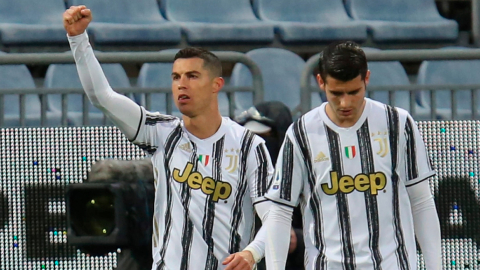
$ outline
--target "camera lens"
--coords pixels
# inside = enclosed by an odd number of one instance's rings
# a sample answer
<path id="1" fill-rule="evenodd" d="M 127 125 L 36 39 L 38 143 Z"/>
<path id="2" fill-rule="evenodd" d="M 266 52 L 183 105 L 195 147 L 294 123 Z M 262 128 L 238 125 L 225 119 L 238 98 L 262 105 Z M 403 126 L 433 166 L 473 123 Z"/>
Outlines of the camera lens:
<path id="1" fill-rule="evenodd" d="M 72 194 L 71 198 L 72 204 L 71 214 L 72 220 L 72 225 L 78 236 L 107 236 L 112 232 L 115 226 L 114 195 L 108 190 L 91 190 L 87 191 L 85 190 L 82 192 L 77 191 Z"/>

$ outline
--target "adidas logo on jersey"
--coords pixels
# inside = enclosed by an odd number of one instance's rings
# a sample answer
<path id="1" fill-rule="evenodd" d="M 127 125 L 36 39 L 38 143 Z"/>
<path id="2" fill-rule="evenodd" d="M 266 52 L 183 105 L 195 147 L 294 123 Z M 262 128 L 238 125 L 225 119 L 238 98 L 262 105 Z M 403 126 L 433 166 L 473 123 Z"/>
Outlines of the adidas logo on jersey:
<path id="1" fill-rule="evenodd" d="M 190 145 L 188 142 L 179 146 L 180 149 L 188 152 L 191 153 L 192 151 L 190 147 Z"/>
<path id="2" fill-rule="evenodd" d="M 314 162 L 316 163 L 326 161 L 330 160 L 329 159 L 323 152 L 321 152 L 315 157 Z"/>
<path id="3" fill-rule="evenodd" d="M 322 184 L 321 187 L 325 194 L 330 195 L 334 195 L 341 192 L 347 194 L 352 192 L 355 190 L 362 192 L 369 192 L 373 195 L 377 195 L 379 190 L 383 190 L 386 186 L 386 177 L 384 173 L 378 172 L 372 173 L 368 175 L 364 174 L 359 174 L 354 177 L 347 175 L 345 175 L 338 179 L 338 172 L 334 171 L 331 171 L 330 174 L 331 185 L 330 186 L 326 183 Z"/>
<path id="4" fill-rule="evenodd" d="M 226 200 L 231 195 L 232 189 L 231 185 L 228 182 L 216 181 L 210 177 L 204 177 L 200 172 L 196 171 L 192 172 L 193 168 L 193 163 L 188 162 L 184 169 L 182 173 L 176 167 L 173 171 L 173 179 L 179 183 L 186 183 L 190 188 L 195 190 L 200 189 L 203 193 L 207 195 L 211 195 L 211 200 L 218 203 L 218 200 Z"/>

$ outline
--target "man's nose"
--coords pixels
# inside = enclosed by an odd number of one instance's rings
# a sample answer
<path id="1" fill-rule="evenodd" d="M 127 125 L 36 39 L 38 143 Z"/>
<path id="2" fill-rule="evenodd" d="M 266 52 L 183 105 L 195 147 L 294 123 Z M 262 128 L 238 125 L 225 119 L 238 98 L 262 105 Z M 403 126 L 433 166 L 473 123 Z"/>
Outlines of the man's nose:
<path id="1" fill-rule="evenodd" d="M 344 108 L 348 106 L 348 97 L 347 99 L 346 95 L 345 95 L 341 97 L 340 100 L 340 107 Z"/>
<path id="2" fill-rule="evenodd" d="M 177 81 L 177 88 L 180 89 L 184 89 L 186 86 L 187 85 L 186 80 L 186 76 L 180 76 L 180 77 Z"/>

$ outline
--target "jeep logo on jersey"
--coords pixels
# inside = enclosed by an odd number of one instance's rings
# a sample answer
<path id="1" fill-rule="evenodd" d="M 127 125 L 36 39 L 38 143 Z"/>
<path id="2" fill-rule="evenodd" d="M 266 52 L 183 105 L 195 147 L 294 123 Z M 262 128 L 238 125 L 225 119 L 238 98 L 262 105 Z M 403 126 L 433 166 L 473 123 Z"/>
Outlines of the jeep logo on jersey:
<path id="1" fill-rule="evenodd" d="M 195 190 L 200 189 L 203 193 L 207 195 L 211 195 L 212 201 L 216 202 L 220 199 L 224 200 L 228 198 L 231 194 L 232 188 L 228 182 L 216 181 L 210 177 L 203 177 L 202 174 L 196 171 L 192 172 L 193 167 L 192 163 L 188 162 L 181 174 L 179 169 L 175 168 L 173 171 L 173 177 L 176 182 L 182 183 L 186 182 L 189 187 Z"/>
<path id="2" fill-rule="evenodd" d="M 329 188 L 329 184 L 325 183 L 321 185 L 323 190 L 325 194 L 330 195 L 334 195 L 340 192 L 348 194 L 356 190 L 361 192 L 365 192 L 369 191 L 373 195 L 377 195 L 379 190 L 385 189 L 386 183 L 386 177 L 384 173 L 380 172 L 373 173 L 368 175 L 364 174 L 359 174 L 354 177 L 347 175 L 345 175 L 338 179 L 338 172 L 334 171 L 330 171 L 330 177 L 331 183 Z"/>

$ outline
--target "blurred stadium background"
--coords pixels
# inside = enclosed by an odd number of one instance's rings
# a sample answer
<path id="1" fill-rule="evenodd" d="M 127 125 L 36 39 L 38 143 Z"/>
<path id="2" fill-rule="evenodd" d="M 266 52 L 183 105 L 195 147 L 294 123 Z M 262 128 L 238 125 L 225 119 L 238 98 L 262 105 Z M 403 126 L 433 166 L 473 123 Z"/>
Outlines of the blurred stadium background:
<path id="1" fill-rule="evenodd" d="M 480 75 L 480 0 L 168 0 L 14 0 L 0 0 L 0 205 L 0 269 L 116 269 L 123 250 L 114 250 L 104 256 L 91 256 L 67 244 L 64 190 L 68 184 L 83 182 L 93 161 L 106 158 L 143 159 L 143 153 L 124 139 L 99 110 L 93 107 L 83 93 L 68 45 L 61 17 L 64 10 L 72 5 L 86 4 L 93 12 L 94 20 L 88 30 L 91 42 L 113 88 L 125 94 L 148 109 L 178 115 L 169 95 L 171 62 L 177 50 L 186 46 L 201 46 L 216 52 L 224 62 L 225 91 L 220 95 L 220 107 L 222 115 L 231 117 L 261 100 L 277 100 L 285 103 L 297 117 L 326 100 L 315 84 L 314 77 L 318 54 L 326 44 L 338 40 L 354 40 L 364 46 L 372 73 L 368 97 L 407 109 L 418 122 L 438 174 L 431 182 L 441 220 L 445 269 L 480 269 L 480 196 L 478 158 L 480 149 L 477 142 L 480 125 Z M 423 263 L 419 254 L 419 265 L 422 270 Z"/>

